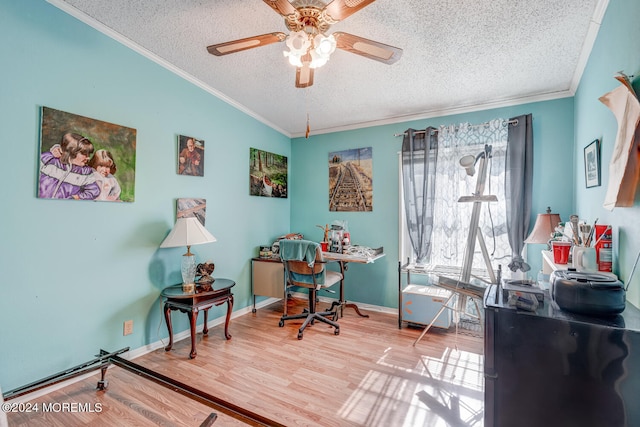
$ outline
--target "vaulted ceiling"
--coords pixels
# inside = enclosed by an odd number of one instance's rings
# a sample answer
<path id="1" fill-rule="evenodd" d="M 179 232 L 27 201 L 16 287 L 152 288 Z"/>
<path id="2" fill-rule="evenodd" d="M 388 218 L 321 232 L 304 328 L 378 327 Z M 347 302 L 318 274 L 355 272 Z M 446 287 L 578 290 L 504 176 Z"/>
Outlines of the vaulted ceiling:
<path id="1" fill-rule="evenodd" d="M 263 0 L 47 0 L 52 4 L 154 60 L 286 135 L 293 137 L 304 135 L 308 116 L 312 134 L 410 120 L 568 96 L 575 92 L 608 0 L 377 0 L 330 27 L 329 32 L 341 31 L 400 48 L 403 55 L 395 64 L 387 65 L 338 48 L 325 66 L 315 70 L 313 85 L 307 88 L 295 88 L 295 69 L 282 54 L 286 43 L 275 43 L 219 57 L 208 54 L 206 46 L 272 32 L 288 32 L 284 19 Z M 319 0 L 294 0 L 294 4 L 325 5 Z M 360 0 L 346 0 L 347 4 L 359 4 Z"/>

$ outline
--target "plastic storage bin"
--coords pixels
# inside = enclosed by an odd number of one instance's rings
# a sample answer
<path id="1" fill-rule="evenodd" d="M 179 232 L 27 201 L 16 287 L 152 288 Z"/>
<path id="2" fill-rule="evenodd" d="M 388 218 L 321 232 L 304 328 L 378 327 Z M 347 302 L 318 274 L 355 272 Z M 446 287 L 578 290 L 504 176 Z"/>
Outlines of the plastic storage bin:
<path id="1" fill-rule="evenodd" d="M 402 307 L 403 312 L 402 316 L 402 320 L 409 323 L 424 325 L 428 325 L 450 296 L 450 291 L 436 286 L 428 286 L 412 284 L 408 284 L 403 290 Z M 451 310 L 445 308 L 432 326 L 442 328 L 449 328 L 451 324 Z"/>

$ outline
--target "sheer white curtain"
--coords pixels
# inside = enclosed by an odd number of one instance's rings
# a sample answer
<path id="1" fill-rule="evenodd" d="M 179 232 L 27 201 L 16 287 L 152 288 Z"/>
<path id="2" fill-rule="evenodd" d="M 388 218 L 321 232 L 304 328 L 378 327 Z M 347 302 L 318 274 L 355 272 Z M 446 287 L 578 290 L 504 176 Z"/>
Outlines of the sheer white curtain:
<path id="1" fill-rule="evenodd" d="M 436 185 L 432 255 L 430 264 L 443 265 L 462 266 L 473 206 L 473 203 L 461 203 L 457 200 L 462 196 L 470 196 L 475 192 L 478 174 L 469 177 L 459 163 L 460 158 L 466 155 L 476 155 L 483 151 L 486 144 L 492 145 L 492 156 L 487 167 L 487 176 L 484 195 L 496 195 L 499 202 L 483 203 L 479 225 L 489 252 L 495 261 L 510 256 L 510 249 L 506 231 L 504 180 L 505 176 L 505 155 L 507 144 L 507 128 L 503 119 L 496 119 L 485 124 L 475 126 L 465 123 L 454 126 L 443 126 L 439 128 L 438 142 L 439 148 L 436 172 Z M 473 264 L 474 268 L 484 268 L 484 262 L 477 244 Z"/>
<path id="2" fill-rule="evenodd" d="M 460 196 L 471 196 L 476 190 L 477 174 L 469 177 L 459 163 L 460 158 L 466 155 L 476 155 L 483 151 L 486 144 L 492 145 L 492 156 L 487 167 L 487 176 L 484 195 L 492 194 L 497 196 L 499 202 L 483 203 L 479 225 L 492 260 L 497 263 L 512 256 L 508 240 L 505 207 L 505 157 L 508 135 L 505 119 L 496 119 L 481 125 L 472 125 L 465 123 L 454 126 L 441 126 L 438 130 L 438 150 L 437 154 L 434 203 L 433 226 L 429 264 L 462 267 L 466 243 L 472 211 L 473 203 L 458 203 Z M 473 268 L 484 268 L 485 264 L 477 244 L 473 264 Z M 401 245 L 401 260 L 414 257 L 409 247 Z"/>

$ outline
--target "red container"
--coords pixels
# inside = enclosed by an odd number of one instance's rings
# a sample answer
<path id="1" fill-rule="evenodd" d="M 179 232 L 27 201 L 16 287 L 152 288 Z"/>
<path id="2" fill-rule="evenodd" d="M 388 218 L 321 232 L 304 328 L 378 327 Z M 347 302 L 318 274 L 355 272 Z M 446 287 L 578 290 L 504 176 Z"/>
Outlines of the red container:
<path id="1" fill-rule="evenodd" d="M 596 252 L 596 260 L 598 267 L 598 271 L 608 272 L 612 271 L 613 248 L 612 241 L 612 231 L 609 225 L 596 225 L 595 230 L 595 241 L 598 242 L 595 246 Z"/>
<path id="2" fill-rule="evenodd" d="M 552 241 L 552 247 L 554 258 L 554 264 L 567 264 L 568 262 L 570 251 L 572 245 L 570 242 L 560 241 Z"/>

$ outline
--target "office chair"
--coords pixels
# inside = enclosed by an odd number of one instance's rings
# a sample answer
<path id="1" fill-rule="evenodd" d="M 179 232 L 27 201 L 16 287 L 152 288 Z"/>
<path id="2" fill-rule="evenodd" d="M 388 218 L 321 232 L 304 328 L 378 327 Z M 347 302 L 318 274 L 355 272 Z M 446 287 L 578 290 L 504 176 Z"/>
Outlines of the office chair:
<path id="1" fill-rule="evenodd" d="M 285 310 L 279 322 L 279 326 L 283 328 L 285 320 L 306 319 L 298 331 L 297 339 L 302 339 L 304 330 L 309 324 L 313 325 L 316 320 L 334 326 L 334 335 L 339 335 L 339 325 L 337 321 L 337 310 L 331 310 L 337 305 L 333 303 L 329 311 L 316 312 L 317 291 L 328 288 L 344 279 L 342 274 L 335 271 L 327 270 L 319 243 L 305 240 L 280 240 L 280 256 L 285 268 Z M 287 289 L 291 286 L 303 287 L 308 289 L 309 306 L 302 314 L 287 315 L 286 308 L 286 301 Z"/>

